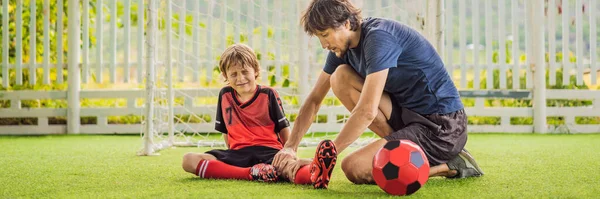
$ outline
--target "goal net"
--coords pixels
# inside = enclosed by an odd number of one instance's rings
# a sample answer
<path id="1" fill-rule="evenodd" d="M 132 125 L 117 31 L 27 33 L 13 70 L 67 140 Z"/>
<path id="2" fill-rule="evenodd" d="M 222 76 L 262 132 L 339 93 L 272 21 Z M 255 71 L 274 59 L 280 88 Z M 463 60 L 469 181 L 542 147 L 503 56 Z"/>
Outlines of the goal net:
<path id="1" fill-rule="evenodd" d="M 143 140 L 143 148 L 139 151 L 139 155 L 152 155 L 162 149 L 179 146 L 195 146 L 224 147 L 223 135 L 214 130 L 214 120 L 219 91 L 225 84 L 218 68 L 219 57 L 225 48 L 234 43 L 245 43 L 255 50 L 261 66 L 259 84 L 275 88 L 281 96 L 286 115 L 293 125 L 302 101 L 314 84 L 324 62 L 327 52 L 322 49 L 316 38 L 309 38 L 300 28 L 299 17 L 310 0 L 289 1 L 271 0 L 151 0 L 146 2 L 146 34 L 145 49 L 146 65 L 145 86 L 146 90 L 143 127 L 141 133 Z M 323 102 L 322 107 L 300 146 L 313 146 L 323 139 L 333 139 L 343 125 L 349 113 L 331 93 Z M 357 1 L 357 5 L 363 8 L 363 14 L 385 16 L 399 20 L 410 16 L 401 11 L 402 5 L 393 0 L 378 0 L 373 3 L 369 1 Z M 378 137 L 371 133 L 354 142 L 355 145 L 364 145 Z"/>

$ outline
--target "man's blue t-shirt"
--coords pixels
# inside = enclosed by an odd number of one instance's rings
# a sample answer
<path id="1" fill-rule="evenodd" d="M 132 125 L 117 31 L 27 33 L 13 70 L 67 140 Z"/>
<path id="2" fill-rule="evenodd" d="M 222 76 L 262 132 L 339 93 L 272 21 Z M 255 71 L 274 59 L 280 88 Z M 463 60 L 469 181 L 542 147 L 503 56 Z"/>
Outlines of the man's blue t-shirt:
<path id="1" fill-rule="evenodd" d="M 364 18 L 361 27 L 361 37 L 358 46 L 347 51 L 343 58 L 336 57 L 334 53 L 330 52 L 323 70 L 331 75 L 340 64 L 350 64 L 361 77 L 365 78 L 369 74 L 383 70 L 389 69 L 384 91 L 396 100 L 399 105 L 424 115 L 435 114 L 445 114 L 464 109 L 458 92 L 448 73 L 444 67 L 444 63 L 431 44 L 417 31 L 407 26 L 391 20 L 379 18 Z"/>

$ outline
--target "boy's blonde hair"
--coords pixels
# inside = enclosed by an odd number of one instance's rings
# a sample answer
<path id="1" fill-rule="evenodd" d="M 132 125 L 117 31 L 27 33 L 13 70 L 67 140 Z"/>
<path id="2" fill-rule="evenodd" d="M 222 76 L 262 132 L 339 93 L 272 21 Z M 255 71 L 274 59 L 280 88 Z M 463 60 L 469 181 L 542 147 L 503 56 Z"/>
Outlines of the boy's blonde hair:
<path id="1" fill-rule="evenodd" d="M 260 66 L 256 55 L 253 49 L 248 46 L 244 44 L 234 44 L 229 47 L 222 53 L 219 64 L 219 68 L 225 79 L 227 82 L 227 69 L 232 66 L 237 64 L 243 67 L 247 67 L 249 66 L 253 68 L 257 74 L 254 79 L 257 79 L 260 73 Z"/>

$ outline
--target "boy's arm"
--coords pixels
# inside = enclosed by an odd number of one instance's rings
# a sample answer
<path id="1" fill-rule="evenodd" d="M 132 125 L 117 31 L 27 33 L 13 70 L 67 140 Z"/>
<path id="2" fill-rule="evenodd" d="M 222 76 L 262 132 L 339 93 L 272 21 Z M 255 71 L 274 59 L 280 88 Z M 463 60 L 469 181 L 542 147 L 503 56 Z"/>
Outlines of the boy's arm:
<path id="1" fill-rule="evenodd" d="M 280 97 L 276 90 L 272 89 L 270 94 L 269 105 L 269 112 L 271 119 L 275 125 L 275 132 L 277 133 L 280 140 L 283 145 L 287 142 L 290 136 L 290 127 L 289 129 L 290 124 L 285 114 L 284 108 Z"/>
<path id="2" fill-rule="evenodd" d="M 228 140 L 228 135 L 227 134 L 223 134 L 223 138 L 224 138 L 225 145 L 227 148 L 227 149 L 231 148 L 228 146 L 230 146 Z"/>
<path id="3" fill-rule="evenodd" d="M 290 125 L 289 121 L 286 116 L 285 113 L 281 99 L 278 94 L 276 90 L 272 89 L 269 95 L 269 112 L 270 118 L 275 125 L 274 131 L 275 133 L 279 133 L 283 130 L 289 127 Z"/>
<path id="4" fill-rule="evenodd" d="M 224 89 L 221 89 L 220 93 L 219 94 L 217 105 L 216 115 L 215 122 L 215 130 L 216 130 L 222 133 L 225 143 L 226 147 L 229 148 L 229 144 L 228 139 L 227 130 L 223 116 L 222 111 L 221 105 L 222 101 L 222 96 L 224 93 Z"/>
<path id="5" fill-rule="evenodd" d="M 279 132 L 279 134 L 280 138 L 283 145 L 285 145 L 288 140 L 290 136 L 290 129 L 291 128 L 287 127 L 283 129 Z"/>

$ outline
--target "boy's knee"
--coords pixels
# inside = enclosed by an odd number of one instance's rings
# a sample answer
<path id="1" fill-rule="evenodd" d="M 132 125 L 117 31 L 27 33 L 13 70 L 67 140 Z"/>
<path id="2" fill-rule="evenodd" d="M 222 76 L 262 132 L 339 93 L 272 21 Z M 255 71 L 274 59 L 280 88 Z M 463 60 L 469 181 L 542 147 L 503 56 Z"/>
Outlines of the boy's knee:
<path id="1" fill-rule="evenodd" d="M 190 152 L 191 153 L 186 153 L 183 157 L 182 163 L 182 167 L 185 171 L 193 173 L 194 172 L 195 172 L 197 161 L 199 161 L 198 155 Z"/>
<path id="2" fill-rule="evenodd" d="M 190 152 L 189 152 L 185 154 L 184 153 L 183 160 L 184 163 L 189 161 L 190 160 L 194 158 L 194 156 L 196 156 L 194 153 Z"/>

